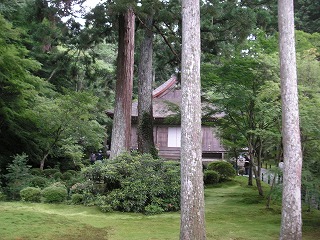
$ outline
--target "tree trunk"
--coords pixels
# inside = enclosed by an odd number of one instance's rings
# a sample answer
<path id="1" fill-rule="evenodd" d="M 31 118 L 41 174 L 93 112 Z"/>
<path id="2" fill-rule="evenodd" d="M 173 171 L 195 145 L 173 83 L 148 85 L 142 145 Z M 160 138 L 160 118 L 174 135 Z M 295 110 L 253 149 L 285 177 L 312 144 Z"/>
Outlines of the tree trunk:
<path id="1" fill-rule="evenodd" d="M 119 35 L 117 67 L 117 78 L 116 87 L 115 106 L 113 124 L 111 144 L 111 149 L 110 158 L 114 158 L 123 152 L 130 150 L 131 138 L 131 121 L 133 74 L 134 54 L 134 32 L 135 16 L 132 9 L 130 7 L 124 14 L 120 14 L 119 19 Z"/>
<path id="2" fill-rule="evenodd" d="M 144 153 L 149 153 L 156 157 L 157 157 L 157 153 L 154 145 L 153 128 L 153 118 L 152 97 L 152 93 L 153 73 L 152 69 L 153 65 L 152 59 L 153 53 L 153 31 L 152 33 L 153 20 L 152 16 L 148 16 L 144 24 L 144 38 L 141 45 L 140 59 L 138 73 L 138 80 L 139 78 L 138 87 L 138 132 L 137 130 L 138 138 L 138 148 L 139 152 Z"/>
<path id="3" fill-rule="evenodd" d="M 46 153 L 43 157 L 40 162 L 40 170 L 43 171 L 44 169 L 45 161 L 47 158 L 49 154 L 49 151 L 47 152 Z"/>
<path id="4" fill-rule="evenodd" d="M 296 61 L 295 48 L 294 23 L 293 0 L 278 0 L 279 31 L 280 63 L 281 90 L 282 108 L 282 126 L 283 148 L 284 161 L 283 180 L 282 209 L 282 215 L 280 239 L 287 240 L 298 240 L 302 239 L 301 195 L 301 181 L 302 159 L 299 120 L 298 97 L 297 84 Z"/>
<path id="5" fill-rule="evenodd" d="M 181 122 L 182 129 L 181 132 L 181 213 L 180 240 L 199 240 L 206 239 L 204 211 L 204 195 L 202 165 L 202 143 L 201 120 L 200 78 L 200 57 L 201 53 L 200 42 L 200 13 L 199 0 L 182 0 L 182 73 L 181 77 L 182 87 Z"/>

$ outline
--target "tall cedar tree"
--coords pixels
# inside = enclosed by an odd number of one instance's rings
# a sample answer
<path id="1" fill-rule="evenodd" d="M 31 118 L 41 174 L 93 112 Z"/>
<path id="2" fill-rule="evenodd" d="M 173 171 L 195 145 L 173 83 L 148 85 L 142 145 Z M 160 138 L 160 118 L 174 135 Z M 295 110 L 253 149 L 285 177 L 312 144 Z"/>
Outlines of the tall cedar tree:
<path id="1" fill-rule="evenodd" d="M 282 124 L 283 146 L 284 165 L 283 178 L 282 211 L 282 215 L 280 239 L 287 240 L 298 240 L 302 239 L 301 195 L 301 182 L 302 156 L 300 136 L 298 98 L 295 45 L 294 24 L 293 0 L 278 0 L 279 32 L 280 62 L 281 91 L 282 105 Z"/>
<path id="2" fill-rule="evenodd" d="M 182 131 L 181 134 L 181 213 L 180 240 L 197 240 L 206 239 L 204 211 L 204 195 L 202 165 L 202 143 L 201 120 L 200 78 L 200 57 L 201 53 L 200 28 L 200 11 L 199 0 L 182 0 L 182 69 L 181 75 L 182 87 L 181 120 Z"/>
<path id="3" fill-rule="evenodd" d="M 115 106 L 111 144 L 111 150 L 110 157 L 113 158 L 126 151 L 129 151 L 131 139 L 131 110 L 132 98 L 133 78 L 134 56 L 134 40 L 135 16 L 132 8 L 128 8 L 125 13 L 119 15 L 119 35 L 117 67 L 116 95 L 115 98 Z"/>
<path id="4" fill-rule="evenodd" d="M 153 54 L 153 33 L 152 29 L 153 25 L 153 19 L 152 15 L 148 15 L 144 24 L 144 38 L 142 41 L 140 49 L 140 58 L 138 74 L 139 81 L 138 88 L 138 148 L 141 153 L 149 153 L 155 156 L 157 155 L 155 151 L 153 131 L 153 118 L 152 97 L 152 93 L 153 73 L 152 75 L 153 62 L 152 58 Z"/>

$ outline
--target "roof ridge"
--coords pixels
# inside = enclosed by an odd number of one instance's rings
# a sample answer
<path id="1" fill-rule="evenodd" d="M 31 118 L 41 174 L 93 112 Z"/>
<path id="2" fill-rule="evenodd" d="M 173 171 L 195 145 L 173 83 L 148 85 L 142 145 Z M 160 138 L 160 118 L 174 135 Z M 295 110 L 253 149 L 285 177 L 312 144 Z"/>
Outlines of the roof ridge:
<path id="1" fill-rule="evenodd" d="M 176 75 L 172 75 L 170 79 L 169 79 L 161 85 L 154 90 L 153 91 L 152 96 L 153 94 L 153 98 L 155 98 L 159 97 L 167 90 L 174 85 L 177 81 L 177 77 Z"/>

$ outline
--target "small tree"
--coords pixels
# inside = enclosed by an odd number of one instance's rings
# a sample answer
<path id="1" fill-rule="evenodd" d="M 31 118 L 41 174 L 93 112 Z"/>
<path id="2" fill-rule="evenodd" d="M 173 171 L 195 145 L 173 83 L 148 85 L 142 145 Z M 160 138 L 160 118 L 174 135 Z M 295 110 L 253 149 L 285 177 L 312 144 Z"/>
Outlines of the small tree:
<path id="1" fill-rule="evenodd" d="M 28 156 L 24 153 L 23 154 L 14 156 L 14 160 L 13 161 L 7 168 L 8 173 L 5 176 L 6 182 L 7 180 L 7 185 L 6 189 L 10 197 L 15 200 L 20 198 L 19 194 L 22 189 L 28 185 L 28 182 L 31 176 L 30 171 L 31 166 L 27 166 L 27 160 Z"/>

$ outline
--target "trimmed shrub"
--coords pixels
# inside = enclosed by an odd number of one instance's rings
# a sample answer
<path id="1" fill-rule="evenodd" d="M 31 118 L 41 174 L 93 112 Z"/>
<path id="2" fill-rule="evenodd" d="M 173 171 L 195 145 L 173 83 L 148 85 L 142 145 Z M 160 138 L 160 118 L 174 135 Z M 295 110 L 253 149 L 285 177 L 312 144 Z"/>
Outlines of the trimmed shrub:
<path id="1" fill-rule="evenodd" d="M 215 184 L 219 182 L 220 176 L 218 172 L 213 170 L 205 170 L 204 173 L 204 183 L 207 184 Z"/>
<path id="2" fill-rule="evenodd" d="M 65 187 L 53 186 L 49 186 L 51 187 L 46 187 L 46 188 L 42 190 L 42 195 L 44 202 L 49 203 L 57 203 L 65 201 L 67 197 L 67 190 Z"/>
<path id="3" fill-rule="evenodd" d="M 56 180 L 58 180 L 62 179 L 62 175 L 63 176 L 61 172 L 57 172 L 53 174 L 53 178 Z"/>
<path id="4" fill-rule="evenodd" d="M 220 176 L 220 181 L 224 181 L 230 179 L 230 178 L 234 178 L 236 176 L 236 172 L 232 164 L 228 162 L 224 161 L 215 161 L 208 164 L 208 170 L 213 170 L 218 172 Z"/>
<path id="5" fill-rule="evenodd" d="M 31 202 L 40 202 L 41 200 L 41 189 L 36 187 L 28 187 L 21 190 L 20 193 L 21 200 Z"/>
<path id="6" fill-rule="evenodd" d="M 51 178 L 53 177 L 55 173 L 60 172 L 58 169 L 44 169 L 42 172 L 44 176 Z"/>
<path id="7" fill-rule="evenodd" d="M 42 171 L 38 168 L 32 168 L 31 170 L 30 168 L 30 173 L 34 176 L 42 176 Z"/>
<path id="8" fill-rule="evenodd" d="M 48 186 L 48 180 L 45 178 L 40 176 L 36 176 L 32 178 L 31 178 L 29 182 L 29 186 L 32 187 L 39 188 L 43 188 L 47 186 Z"/>
<path id="9" fill-rule="evenodd" d="M 73 174 L 70 172 L 64 172 L 61 177 L 61 179 L 66 180 L 71 180 L 69 179 L 73 178 Z"/>
<path id="10" fill-rule="evenodd" d="M 83 202 L 83 198 L 85 197 L 81 194 L 75 193 L 77 194 L 72 194 L 71 199 L 71 203 L 76 205 L 84 203 Z"/>

